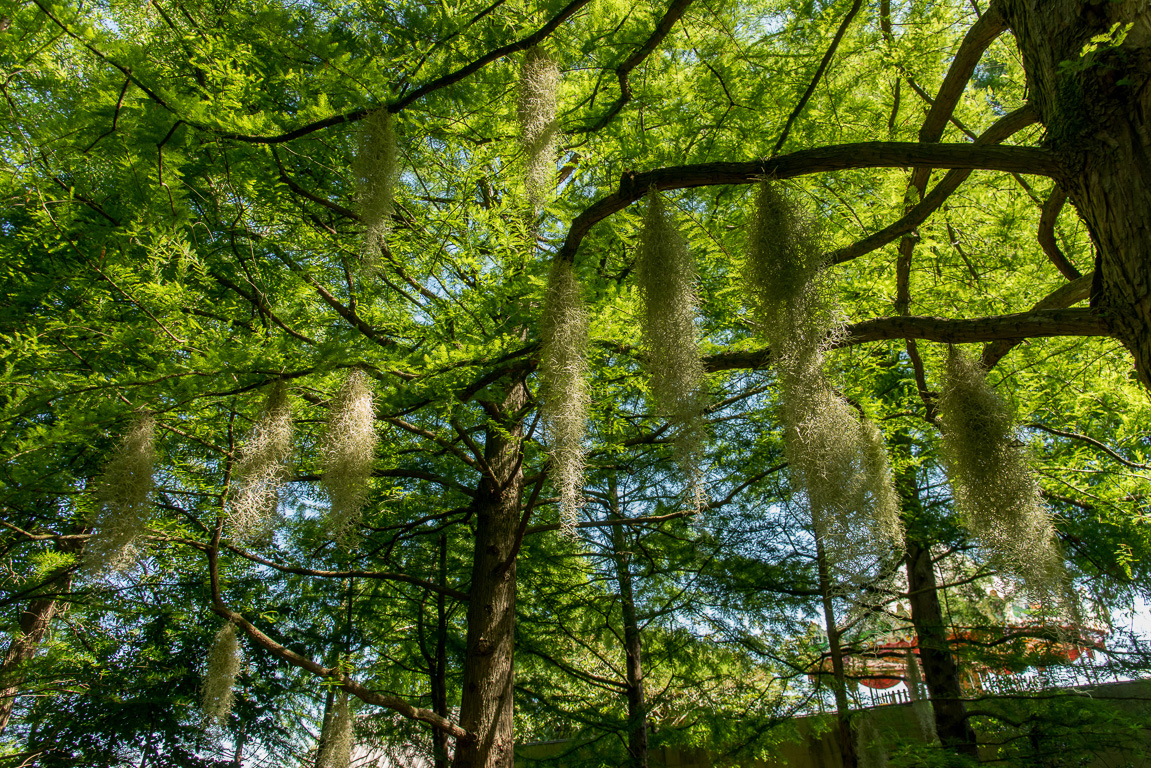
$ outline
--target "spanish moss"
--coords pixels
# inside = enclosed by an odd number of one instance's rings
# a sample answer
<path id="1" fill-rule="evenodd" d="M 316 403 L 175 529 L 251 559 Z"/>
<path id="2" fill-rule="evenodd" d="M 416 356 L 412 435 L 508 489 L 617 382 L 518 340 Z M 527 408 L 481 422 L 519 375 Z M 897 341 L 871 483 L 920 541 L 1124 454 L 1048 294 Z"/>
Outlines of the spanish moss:
<path id="1" fill-rule="evenodd" d="M 522 64 L 518 92 L 518 117 L 520 128 L 521 147 L 525 154 L 525 185 L 533 209 L 538 209 L 549 199 L 555 173 L 556 144 L 558 135 L 557 110 L 557 91 L 561 74 L 557 65 L 539 45 L 527 50 Z"/>
<path id="2" fill-rule="evenodd" d="M 394 192 L 399 170 L 397 144 L 392 113 L 382 107 L 371 112 L 364 121 L 359 152 L 356 161 L 356 174 L 358 186 L 358 199 L 361 217 L 364 227 L 363 254 L 366 262 L 373 263 L 384 246 L 384 239 L 391 228 L 394 211 Z"/>
<path id="3" fill-rule="evenodd" d="M 230 621 L 217 634 L 209 654 L 207 668 L 202 687 L 202 709 L 205 725 L 224 726 L 234 702 L 234 687 L 241 668 L 241 655 L 234 625 Z"/>
<path id="4" fill-rule="evenodd" d="M 96 494 L 99 507 L 94 524 L 95 533 L 88 543 L 84 557 L 84 570 L 93 575 L 126 570 L 135 562 L 137 553 L 136 542 L 146 531 L 146 523 L 150 507 L 149 498 L 154 486 L 153 474 L 156 457 L 155 440 L 155 419 L 145 414 L 137 417 L 112 453 L 97 486 Z"/>
<path id="5" fill-rule="evenodd" d="M 552 478 L 560 496 L 561 518 L 565 532 L 574 536 L 576 520 L 583 503 L 584 467 L 585 454 L 582 446 L 590 402 L 587 353 L 588 333 L 588 315 L 581 297 L 579 282 L 570 265 L 565 262 L 556 262 L 550 273 L 541 329 L 543 345 L 541 357 L 541 371 L 544 419 L 551 440 Z"/>
<path id="6" fill-rule="evenodd" d="M 369 494 L 376 447 L 378 442 L 372 392 L 366 374 L 358 370 L 352 370 L 334 401 L 321 448 L 323 476 L 322 485 L 329 499 L 328 527 L 337 540 L 343 541 L 358 521 Z"/>
<path id="7" fill-rule="evenodd" d="M 676 229 L 659 192 L 653 188 L 649 193 L 636 263 L 636 275 L 642 307 L 642 337 L 650 374 L 650 388 L 657 415 L 669 421 L 673 429 L 676 459 L 691 485 L 696 507 L 704 504 L 701 461 L 706 438 L 704 426 L 705 392 L 705 374 L 698 348 L 695 322 L 698 302 L 696 269 L 683 238 Z"/>
<path id="8" fill-rule="evenodd" d="M 1067 599 L 1066 576 L 1053 522 L 1043 502 L 1022 443 L 1017 438 L 1011 408 L 991 389 L 980 361 L 953 347 L 947 360 L 946 379 L 937 407 L 943 424 L 943 454 L 960 519 L 1007 571 L 1019 578 L 1026 593 L 1052 607 Z"/>
<path id="9" fill-rule="evenodd" d="M 258 538 L 269 533 L 275 517 L 281 487 L 287 476 L 288 464 L 293 448 L 293 430 L 287 386 L 281 381 L 277 381 L 271 387 L 265 404 L 236 462 L 233 475 L 237 491 L 231 500 L 232 512 L 230 521 L 235 535 L 242 539 Z"/>

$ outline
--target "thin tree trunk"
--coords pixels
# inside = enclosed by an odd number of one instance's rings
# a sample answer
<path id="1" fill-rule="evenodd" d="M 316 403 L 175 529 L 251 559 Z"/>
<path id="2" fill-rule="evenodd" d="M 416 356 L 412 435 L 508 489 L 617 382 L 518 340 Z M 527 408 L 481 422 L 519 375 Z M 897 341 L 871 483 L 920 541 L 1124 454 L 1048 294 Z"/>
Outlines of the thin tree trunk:
<path id="1" fill-rule="evenodd" d="M 442 717 L 448 717 L 447 692 L 447 651 L 446 647 L 447 625 L 446 596 L 439 592 L 436 597 L 437 620 L 434 665 L 431 676 L 431 692 L 434 711 Z M 432 729 L 434 768 L 447 768 L 449 762 L 448 755 L 448 735 L 437 728 Z M 442 586 L 446 586 L 447 538 L 442 533 L 439 538 L 438 569 L 438 583 Z"/>
<path id="2" fill-rule="evenodd" d="M 32 599 L 19 617 L 19 633 L 10 643 L 0 667 L 0 735 L 5 730 L 12 714 L 16 698 L 20 691 L 23 681 L 19 668 L 33 658 L 36 650 L 44 638 L 54 617 L 60 609 L 59 598 L 55 596 Z M 83 549 L 83 539 L 65 539 L 59 547 L 63 552 L 79 554 Z M 73 573 L 69 572 L 59 576 L 58 586 L 54 591 L 59 595 L 70 591 Z M 76 533 L 82 533 L 84 529 L 77 526 Z"/>
<path id="3" fill-rule="evenodd" d="M 512 552 L 518 528 L 523 481 L 521 461 L 523 422 L 518 415 L 527 401 L 527 390 L 522 378 L 511 383 L 506 398 L 498 410 L 503 424 L 489 426 L 485 432 L 484 459 L 494 477 L 484 476 L 474 502 L 476 521 L 472 579 L 467 614 L 467 637 L 459 724 L 469 735 L 456 741 L 454 768 L 513 768 L 514 751 L 513 716 L 513 664 L 516 582 L 516 566 Z"/>
<path id="4" fill-rule="evenodd" d="M 626 541 L 623 526 L 611 526 L 612 555 L 617 577 L 623 622 L 628 711 L 628 748 L 630 764 L 636 768 L 647 768 L 649 759 L 648 732 L 648 715 L 644 689 L 644 676 L 642 662 L 642 639 L 636 613 L 633 586 Z M 609 482 L 612 516 L 618 519 L 622 514 L 618 501 L 616 480 L 613 474 Z"/>
<path id="5" fill-rule="evenodd" d="M 856 768 L 857 760 L 854 735 L 851 723 L 850 704 L 847 696 L 846 677 L 840 640 L 840 633 L 836 624 L 831 587 L 830 570 L 821 537 L 816 534 L 816 550 L 819 586 L 833 672 L 833 693 L 835 698 L 839 746 L 844 768 Z"/>

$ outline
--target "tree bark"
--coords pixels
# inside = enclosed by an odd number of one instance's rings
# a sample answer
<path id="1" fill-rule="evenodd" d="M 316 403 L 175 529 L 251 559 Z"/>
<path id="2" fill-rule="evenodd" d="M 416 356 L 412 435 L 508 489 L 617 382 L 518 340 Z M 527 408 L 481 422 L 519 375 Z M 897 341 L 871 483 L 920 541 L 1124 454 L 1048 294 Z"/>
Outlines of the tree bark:
<path id="1" fill-rule="evenodd" d="M 466 648 L 460 716 L 460 725 L 468 734 L 457 742 L 453 765 L 457 768 L 512 768 L 514 752 L 513 717 L 513 661 L 516 585 L 516 567 L 513 551 L 518 527 L 523 480 L 521 461 L 523 422 L 519 415 L 528 398 L 523 378 L 514 381 L 498 411 L 503 424 L 489 425 L 485 433 L 484 460 L 490 471 L 481 481 L 475 502 L 476 526 L 472 580 L 469 595 Z"/>
<path id="2" fill-rule="evenodd" d="M 628 707 L 628 748 L 630 763 L 634 768 L 647 768 L 649 757 L 648 734 L 648 715 L 644 687 L 644 677 L 642 661 L 642 639 L 636 612 L 629 556 L 623 526 L 612 526 L 611 531 L 612 553 L 617 578 L 623 623 L 624 644 L 626 667 L 626 692 Z M 614 475 L 610 480 L 611 513 L 616 520 L 622 517 L 618 502 L 616 481 Z"/>
<path id="3" fill-rule="evenodd" d="M 851 723 L 850 704 L 847 697 L 846 684 L 846 677 L 839 631 L 835 618 L 831 585 L 830 568 L 821 537 L 816 534 L 816 550 L 819 586 L 829 647 L 833 670 L 833 692 L 836 704 L 836 710 L 839 746 L 844 768 L 856 768 L 858 763 L 855 747 L 855 739 Z"/>
<path id="4" fill-rule="evenodd" d="M 446 646 L 447 626 L 446 596 L 441 592 L 436 595 L 437 620 L 434 665 L 431 676 L 431 689 L 433 709 L 438 715 L 447 719 L 448 715 L 447 692 L 447 650 Z M 432 728 L 434 768 L 447 768 L 449 763 L 448 742 L 448 735 L 438 728 Z M 442 586 L 446 586 L 446 570 L 447 542 L 446 535 L 441 534 L 439 538 L 438 569 L 438 581 Z"/>
<path id="5" fill-rule="evenodd" d="M 905 527 L 906 567 L 911 617 L 916 634 L 924 681 L 933 706 L 936 731 L 943 746 L 960 754 L 978 758 L 976 735 L 970 724 L 960 690 L 958 668 L 948 640 L 930 548 L 930 538 L 927 534 L 915 466 L 910 460 L 910 440 L 906 433 L 899 433 L 894 441 L 894 449 L 904 454 L 903 468 L 896 479 Z"/>
<path id="6" fill-rule="evenodd" d="M 1106 317 L 1114 334 L 1132 353 L 1137 374 L 1144 385 L 1151 389 L 1151 265 L 1146 254 L 1151 228 L 1151 129 L 1146 120 L 1151 107 L 1151 9 L 1143 1 L 1104 2 L 1097 0 L 1003 0 L 1001 9 L 1015 35 L 1027 75 L 1029 97 L 1047 130 L 1046 144 L 1066 169 L 1061 183 L 1087 225 L 1098 251 L 1091 305 Z M 1131 24 L 1121 44 L 1104 43 L 1082 55 L 1094 35 L 1105 35 Z"/>

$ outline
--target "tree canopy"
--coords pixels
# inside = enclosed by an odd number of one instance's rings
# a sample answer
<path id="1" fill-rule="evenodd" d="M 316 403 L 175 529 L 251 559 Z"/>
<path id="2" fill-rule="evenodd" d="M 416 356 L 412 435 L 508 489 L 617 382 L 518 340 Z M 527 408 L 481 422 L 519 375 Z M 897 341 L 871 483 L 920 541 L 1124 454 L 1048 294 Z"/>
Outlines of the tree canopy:
<path id="1" fill-rule="evenodd" d="M 459 766 L 511 767 L 515 742 L 568 739 L 570 760 L 646 761 L 651 744 L 697 744 L 739 760 L 770 754 L 785 722 L 812 695 L 807 676 L 826 657 L 841 712 L 853 646 L 866 632 L 912 631 L 944 748 L 975 757 L 956 664 L 983 651 L 957 648 L 938 598 L 999 577 L 1045 607 L 1050 626 L 1106 625 L 1113 611 L 1149 594 L 1147 504 L 1151 370 L 1151 163 L 1151 18 L 1142 2 L 683 0 L 280 2 L 276 0 L 27 0 L 0 7 L 2 90 L 0 493 L 8 649 L 0 708 L 14 750 L 47 765 L 337 763 L 354 719 L 357 739 Z M 201 720 L 205 681 L 225 667 L 235 703 L 212 724 Z M 233 626 L 242 660 L 211 665 L 208 649 Z M 843 752 L 853 762 L 853 725 L 842 720 Z M 1003 628 L 974 606 L 962 621 Z"/>

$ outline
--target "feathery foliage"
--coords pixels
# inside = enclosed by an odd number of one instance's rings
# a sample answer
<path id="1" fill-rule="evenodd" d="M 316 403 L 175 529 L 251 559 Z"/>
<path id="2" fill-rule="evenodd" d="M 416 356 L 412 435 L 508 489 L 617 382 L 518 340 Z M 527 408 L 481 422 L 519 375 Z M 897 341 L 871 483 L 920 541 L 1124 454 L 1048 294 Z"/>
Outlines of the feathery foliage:
<path id="1" fill-rule="evenodd" d="M 241 667 L 241 656 L 235 626 L 230 621 L 217 633 L 209 654 L 207 668 L 202 687 L 202 708 L 205 725 L 223 725 L 231 711 L 234 701 L 234 686 Z"/>
<path id="2" fill-rule="evenodd" d="M 761 183 L 743 275 L 749 304 L 769 341 L 778 377 L 785 447 L 791 476 L 807 497 L 815 530 L 823 538 L 830 560 L 842 564 L 875 544 L 871 538 L 898 542 L 902 536 L 898 501 L 881 431 L 834 390 L 825 373 L 825 355 L 843 326 L 837 317 L 814 227 L 794 202 L 770 182 Z M 870 536 L 860 536 L 861 523 L 866 527 Z"/>
<path id="3" fill-rule="evenodd" d="M 353 732 L 353 723 L 347 693 L 341 690 L 337 696 L 321 737 L 321 743 L 316 762 L 317 768 L 348 768 L 354 743 Z"/>
<path id="4" fill-rule="evenodd" d="M 988 384 L 982 365 L 977 359 L 953 347 L 948 356 L 945 382 L 937 405 L 943 425 L 943 456 L 961 520 L 1004 567 L 1020 579 L 1025 591 L 1053 607 L 1067 599 L 1066 576 L 1051 517 L 1044 505 L 1023 446 L 1016 437 L 1012 409 Z"/>
<path id="5" fill-rule="evenodd" d="M 584 480 L 584 451 L 582 446 L 590 402 L 587 353 L 588 333 L 588 316 L 580 294 L 581 287 L 570 264 L 558 261 L 551 269 L 544 307 L 541 331 L 543 344 L 540 369 L 542 383 L 543 417 L 551 438 L 552 476 L 560 495 L 561 515 L 566 533 L 572 533 L 581 506 Z"/>
<path id="6" fill-rule="evenodd" d="M 676 459 L 692 487 L 697 505 L 703 502 L 701 456 L 706 437 L 704 428 L 705 374 L 696 339 L 696 318 L 698 302 L 696 269 L 684 239 L 677 231 L 660 193 L 654 188 L 648 192 L 648 204 L 639 238 L 639 246 L 636 264 L 636 278 L 642 305 L 643 346 L 648 360 L 651 393 L 659 416 L 668 420 L 674 426 Z"/>
<path id="7" fill-rule="evenodd" d="M 378 442 L 372 394 L 366 374 L 354 369 L 347 377 L 332 406 L 321 450 L 323 476 L 322 483 L 329 500 L 328 527 L 337 539 L 342 540 L 357 521 L 368 496 L 376 447 Z"/>
<path id="8" fill-rule="evenodd" d="M 377 108 L 364 121 L 360 149 L 355 163 L 360 211 L 365 230 L 363 237 L 363 255 L 370 264 L 382 249 L 383 240 L 391 229 L 391 219 L 394 212 L 394 192 L 399 170 L 397 144 L 392 114 L 385 108 Z"/>
<path id="9" fill-rule="evenodd" d="M 557 109 L 557 90 L 560 78 L 559 68 L 542 47 L 536 46 L 527 51 L 522 62 L 518 91 L 518 116 L 521 146 L 525 154 L 525 183 L 529 199 L 534 209 L 541 207 L 549 196 L 555 171 L 554 167 L 558 134 Z"/>
<path id="10" fill-rule="evenodd" d="M 231 520 L 235 535 L 240 538 L 253 538 L 266 534 L 273 520 L 281 486 L 287 475 L 288 463 L 293 447 L 293 428 L 287 387 L 281 380 L 271 386 L 265 405 L 237 459 L 234 469 L 236 492 L 232 500 Z"/>
<path id="11" fill-rule="evenodd" d="M 155 419 L 145 414 L 137 417 L 114 450 L 99 481 L 96 492 L 100 508 L 94 522 L 95 533 L 88 543 L 84 559 L 84 569 L 92 575 L 125 570 L 135 561 L 136 549 L 134 542 L 144 532 L 149 509 L 149 497 L 154 486 L 153 471 L 156 458 L 155 439 Z"/>

